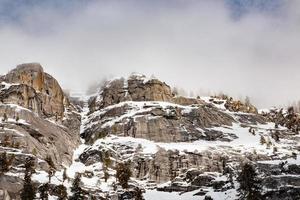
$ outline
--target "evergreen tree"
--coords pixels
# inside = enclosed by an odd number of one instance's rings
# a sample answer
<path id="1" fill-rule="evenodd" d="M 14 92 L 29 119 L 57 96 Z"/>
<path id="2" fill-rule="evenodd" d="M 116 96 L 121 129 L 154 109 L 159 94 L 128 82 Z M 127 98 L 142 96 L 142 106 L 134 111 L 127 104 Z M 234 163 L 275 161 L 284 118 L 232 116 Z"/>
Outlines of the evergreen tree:
<path id="1" fill-rule="evenodd" d="M 55 165 L 52 159 L 48 154 L 45 160 L 47 163 L 49 167 L 48 174 L 48 183 L 51 184 L 51 179 L 55 173 Z"/>
<path id="2" fill-rule="evenodd" d="M 36 189 L 33 184 L 31 180 L 32 175 L 34 172 L 34 165 L 33 158 L 27 158 L 25 164 L 25 170 L 24 183 L 23 188 L 21 194 L 21 199 L 24 200 L 33 200 L 35 197 L 36 193 Z"/>
<path id="3" fill-rule="evenodd" d="M 10 157 L 8 157 L 6 152 L 2 153 L 0 155 L 0 173 L 3 173 L 8 172 L 12 164 L 12 162 L 14 158 L 13 156 L 9 158 Z"/>
<path id="4" fill-rule="evenodd" d="M 8 135 L 5 135 L 3 140 L 2 145 L 5 147 L 13 147 L 12 142 L 13 144 L 12 140 L 12 137 Z"/>
<path id="5" fill-rule="evenodd" d="M 63 185 L 61 184 L 62 185 L 58 185 L 55 189 L 58 194 L 58 200 L 67 200 L 68 198 L 67 188 Z"/>
<path id="6" fill-rule="evenodd" d="M 260 144 L 262 145 L 266 144 L 266 140 L 265 140 L 264 136 L 261 135 L 260 138 Z"/>
<path id="7" fill-rule="evenodd" d="M 111 160 L 109 151 L 106 151 L 102 153 L 102 154 L 103 165 L 104 177 L 106 183 L 109 177 L 109 175 L 108 170 L 111 165 Z"/>
<path id="8" fill-rule="evenodd" d="M 135 190 L 135 200 L 144 200 L 143 194 L 142 190 L 138 187 L 136 187 Z"/>
<path id="9" fill-rule="evenodd" d="M 39 188 L 38 190 L 39 190 L 40 195 L 40 199 L 43 200 L 48 200 L 49 185 L 48 183 L 44 183 L 46 184 L 42 184 Z"/>
<path id="10" fill-rule="evenodd" d="M 17 123 L 18 123 L 20 119 L 18 114 L 15 119 Z"/>
<path id="11" fill-rule="evenodd" d="M 281 141 L 280 140 L 279 133 L 280 132 L 276 131 L 273 136 L 274 140 L 277 142 Z"/>
<path id="12" fill-rule="evenodd" d="M 242 170 L 239 175 L 237 180 L 238 180 L 240 185 L 238 189 L 239 197 L 240 200 L 260 200 L 262 199 L 261 190 L 262 192 L 261 185 L 261 181 L 257 176 L 257 174 L 255 168 L 250 164 L 245 164 L 242 168 Z"/>
<path id="13" fill-rule="evenodd" d="M 76 174 L 76 175 L 71 188 L 71 192 L 74 194 L 70 197 L 70 200 L 83 200 L 84 198 L 84 192 L 81 187 L 80 184 L 81 186 L 81 174 L 77 173 L 79 174 Z"/>
<path id="14" fill-rule="evenodd" d="M 3 114 L 2 122 L 7 122 L 8 121 L 8 117 L 6 113 Z"/>
<path id="15" fill-rule="evenodd" d="M 108 168 L 107 170 L 106 166 L 103 167 L 104 175 L 104 179 L 106 183 L 109 177 Z"/>
<path id="16" fill-rule="evenodd" d="M 212 200 L 214 199 L 210 196 L 205 196 L 204 200 Z"/>
<path id="17" fill-rule="evenodd" d="M 120 184 L 124 189 L 128 188 L 128 182 L 132 174 L 131 170 L 130 169 L 129 163 L 125 163 L 121 162 L 122 163 L 118 163 L 116 167 L 116 177 Z"/>
<path id="18" fill-rule="evenodd" d="M 67 177 L 66 167 L 63 172 L 63 182 L 65 182 L 67 180 L 68 176 Z"/>

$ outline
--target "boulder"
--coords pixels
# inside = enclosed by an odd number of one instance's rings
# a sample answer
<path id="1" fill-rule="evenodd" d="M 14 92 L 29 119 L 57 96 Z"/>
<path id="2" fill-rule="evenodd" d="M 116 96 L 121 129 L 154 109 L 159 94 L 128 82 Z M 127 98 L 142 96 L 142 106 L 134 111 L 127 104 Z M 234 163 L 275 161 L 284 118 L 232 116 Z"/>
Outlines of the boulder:
<path id="1" fill-rule="evenodd" d="M 213 176 L 204 174 L 202 174 L 200 175 L 195 178 L 194 179 L 191 183 L 192 185 L 199 186 L 209 186 L 215 178 Z"/>

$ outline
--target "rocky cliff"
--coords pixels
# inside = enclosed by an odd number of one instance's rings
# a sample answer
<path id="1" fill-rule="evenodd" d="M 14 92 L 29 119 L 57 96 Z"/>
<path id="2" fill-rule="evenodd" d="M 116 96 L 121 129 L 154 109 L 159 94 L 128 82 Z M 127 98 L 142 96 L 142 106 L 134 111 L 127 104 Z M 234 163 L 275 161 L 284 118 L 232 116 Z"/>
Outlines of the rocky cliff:
<path id="1" fill-rule="evenodd" d="M 300 150 L 298 129 L 299 115 L 291 110 L 268 110 L 260 113 L 251 103 L 235 100 L 225 95 L 210 97 L 187 98 L 173 94 L 169 86 L 162 81 L 135 74 L 127 78 L 119 78 L 109 81 L 102 86 L 97 94 L 84 100 L 67 97 L 55 79 L 46 73 L 39 64 L 22 64 L 1 78 L 0 89 L 0 116 L 2 116 L 0 124 L 0 152 L 7 152 L 9 157 L 14 157 L 10 170 L 0 176 L 0 193 L 18 198 L 22 185 L 25 158 L 31 157 L 35 159 L 36 173 L 33 177 L 33 181 L 38 187 L 49 181 L 51 198 L 61 197 L 57 188 L 62 185 L 66 187 L 71 195 L 70 188 L 77 174 L 81 175 L 81 186 L 91 199 L 137 199 L 139 192 L 146 190 L 146 197 L 152 194 L 160 195 L 164 192 L 179 192 L 182 196 L 174 195 L 170 198 L 203 199 L 237 199 L 237 190 L 239 186 L 239 175 L 244 164 L 249 163 L 255 166 L 261 180 L 263 199 L 280 199 L 287 200 L 300 198 L 300 160 L 298 156 Z M 117 176 L 120 163 L 126 163 L 132 173 L 128 188 L 123 188 Z M 48 175 L 49 167 L 49 156 L 53 161 L 56 169 L 50 182 Z M 79 145 L 79 135 L 84 143 Z M 67 167 L 64 174 L 62 167 Z"/>
<path id="2" fill-rule="evenodd" d="M 103 152 L 109 152 L 113 160 L 112 170 L 118 161 L 130 161 L 134 179 L 146 187 L 155 188 L 160 191 L 174 191 L 181 192 L 198 191 L 197 195 L 203 198 L 207 196 L 216 196 L 219 192 L 227 199 L 236 199 L 237 173 L 244 163 L 272 163 L 272 160 L 289 160 L 298 150 L 299 135 L 284 126 L 295 119 L 294 115 L 281 120 L 278 124 L 275 119 L 269 119 L 271 115 L 259 114 L 257 108 L 248 102 L 241 102 L 225 95 L 212 97 L 187 98 L 175 96 L 171 91 L 169 86 L 159 80 L 148 79 L 143 76 L 134 75 L 127 79 L 123 78 L 113 80 L 108 82 L 100 89 L 98 94 L 89 100 L 89 110 L 83 121 L 83 127 L 81 136 L 86 142 L 86 146 L 78 155 L 78 162 L 85 164 L 87 172 L 91 172 L 88 167 L 104 162 Z M 292 193 L 299 196 L 297 188 L 300 177 L 293 178 L 293 186 L 289 188 L 270 187 L 271 182 L 283 183 L 292 176 L 289 171 L 284 177 L 267 174 L 266 169 L 272 168 L 271 164 L 257 165 L 261 175 L 268 177 L 263 184 L 281 193 Z M 264 193 L 266 199 L 278 198 L 270 193 Z M 157 187 L 157 183 L 165 183 L 163 187 Z M 284 198 L 289 199 L 292 195 L 288 195 Z M 97 177 L 104 177 L 101 173 Z"/>
<path id="3" fill-rule="evenodd" d="M 32 63 L 20 65 L 1 78 L 0 89 L 0 142 L 0 153 L 7 153 L 8 157 L 14 157 L 11 169 L 15 175 L 23 171 L 22 166 L 28 157 L 35 159 L 36 163 L 36 168 L 41 171 L 49 169 L 49 164 L 44 160 L 51 159 L 56 169 L 58 170 L 71 164 L 74 150 L 79 144 L 79 134 L 81 117 L 74 106 L 70 103 L 66 104 L 65 102 L 69 102 L 57 81 L 51 76 L 44 72 L 43 68 L 38 64 Z M 13 198 L 17 197 L 22 185 L 22 181 L 21 177 L 0 176 L 0 188 L 9 193 Z"/>
<path id="4" fill-rule="evenodd" d="M 4 82 L 12 84 L 19 84 L 28 86 L 32 88 L 36 93 L 39 97 L 42 102 L 37 106 L 40 106 L 40 113 L 48 117 L 55 116 L 60 117 L 58 118 L 63 118 L 64 110 L 64 100 L 65 96 L 60 86 L 56 80 L 49 74 L 45 73 L 41 65 L 37 63 L 30 63 L 24 64 L 19 65 L 14 69 L 4 76 Z M 24 92 L 22 94 L 24 101 L 23 103 L 25 107 L 30 109 L 34 109 L 34 106 L 30 100 L 33 98 L 32 95 L 28 94 L 28 90 L 24 88 Z"/>

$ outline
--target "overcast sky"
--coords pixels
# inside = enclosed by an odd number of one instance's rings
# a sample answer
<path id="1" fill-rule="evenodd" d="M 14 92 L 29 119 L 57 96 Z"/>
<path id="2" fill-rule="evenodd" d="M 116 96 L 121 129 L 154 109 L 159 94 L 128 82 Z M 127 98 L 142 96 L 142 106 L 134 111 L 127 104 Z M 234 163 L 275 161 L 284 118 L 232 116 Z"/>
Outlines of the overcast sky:
<path id="1" fill-rule="evenodd" d="M 28 62 L 38 62 L 42 64 L 45 70 L 57 78 L 64 88 L 75 90 L 84 90 L 91 83 L 105 77 L 120 76 L 126 76 L 133 72 L 143 73 L 149 76 L 153 74 L 170 85 L 196 91 L 213 92 L 223 91 L 235 96 L 250 96 L 253 102 L 260 107 L 269 107 L 273 105 L 282 105 L 300 98 L 300 0 L 121 0 L 117 1 L 111 0 L 0 0 L 0 73 L 4 74 L 18 64 Z"/>

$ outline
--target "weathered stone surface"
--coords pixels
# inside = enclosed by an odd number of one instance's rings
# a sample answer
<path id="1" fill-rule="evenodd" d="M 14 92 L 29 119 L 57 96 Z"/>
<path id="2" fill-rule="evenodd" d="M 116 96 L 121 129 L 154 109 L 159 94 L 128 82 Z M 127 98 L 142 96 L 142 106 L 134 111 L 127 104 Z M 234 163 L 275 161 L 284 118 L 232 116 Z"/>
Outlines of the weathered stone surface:
<path id="1" fill-rule="evenodd" d="M 91 119 L 89 127 L 82 133 L 82 137 L 85 138 L 88 143 L 92 143 L 99 138 L 109 134 L 121 135 L 147 139 L 157 142 L 180 142 L 193 141 L 198 139 L 213 140 L 230 140 L 232 136 L 208 128 L 215 126 L 227 125 L 230 126 L 234 120 L 231 116 L 219 111 L 213 107 L 211 108 L 204 105 L 199 105 L 196 107 L 191 107 L 188 111 L 183 107 L 177 107 L 176 105 L 172 104 L 166 108 L 162 108 L 159 104 L 147 105 L 143 107 L 144 111 L 141 111 L 132 116 L 127 116 L 126 113 L 133 112 L 136 108 L 130 104 L 125 103 L 119 106 L 109 107 L 94 117 L 92 113 L 90 117 Z M 112 117 L 116 118 L 120 118 L 120 121 L 116 121 L 115 123 L 105 127 L 105 122 L 109 121 Z"/>
<path id="2" fill-rule="evenodd" d="M 198 99 L 192 98 L 188 98 L 180 96 L 178 97 L 173 97 L 172 102 L 176 104 L 183 105 L 191 105 L 196 104 L 194 105 L 200 104 L 204 104 L 204 101 L 200 99 L 196 98 Z"/>
<path id="3" fill-rule="evenodd" d="M 128 79 L 128 92 L 131 97 L 132 100 L 135 101 L 171 101 L 171 100 L 173 96 L 170 88 L 167 84 L 162 82 L 157 79 L 153 79 L 147 80 L 145 82 L 145 77 L 142 76 L 142 77 L 134 75 Z"/>
<path id="4" fill-rule="evenodd" d="M 216 104 L 223 104 L 224 102 L 224 107 L 230 111 L 235 112 L 239 112 L 256 114 L 258 113 L 257 108 L 253 105 L 250 102 L 249 98 L 246 99 L 244 103 L 240 100 L 235 100 L 231 97 L 228 96 L 224 94 L 220 94 L 222 95 L 212 96 L 209 100 L 210 102 Z"/>
<path id="5" fill-rule="evenodd" d="M 3 200 L 11 200 L 11 198 L 7 190 L 4 190 L 0 189 L 0 199 Z"/>
<path id="6" fill-rule="evenodd" d="M 267 192 L 264 196 L 265 199 L 268 200 L 293 200 L 300 199 L 300 188 L 289 186 L 284 186 L 278 189 L 279 190 L 271 191 Z"/>
<path id="7" fill-rule="evenodd" d="M 2 175 L 0 177 L 0 189 L 2 189 L 3 193 L 3 197 L 4 195 L 7 199 L 4 198 L 3 200 L 15 199 L 19 196 L 19 192 L 23 187 L 23 182 L 21 178 L 16 176 L 12 176 Z M 1 199 L 1 195 L 0 197 Z"/>
<path id="8" fill-rule="evenodd" d="M 252 113 L 257 114 L 257 108 L 250 104 L 246 104 L 241 102 L 242 101 L 227 100 L 225 104 L 226 109 L 231 110 L 229 111 L 237 112 Z"/>
<path id="9" fill-rule="evenodd" d="M 216 179 L 212 176 L 210 175 L 206 175 L 202 174 L 200 175 L 193 179 L 194 180 L 190 183 L 193 185 L 198 186 L 207 186 L 211 184 L 213 180 L 214 180 Z"/>
<path id="10" fill-rule="evenodd" d="M 19 65 L 5 76 L 4 81 L 8 83 L 18 84 L 22 84 L 27 85 L 33 88 L 40 97 L 42 101 L 41 105 L 43 114 L 48 117 L 54 116 L 58 116 L 62 119 L 64 112 L 64 100 L 65 96 L 60 86 L 56 80 L 50 75 L 44 72 L 42 66 L 37 63 L 30 63 L 26 64 Z M 26 89 L 22 95 L 22 96 L 27 97 Z M 27 102 L 24 102 L 26 108 L 30 108 Z M 25 97 L 24 101 L 28 101 Z"/>
<path id="11" fill-rule="evenodd" d="M 0 130 L 3 134 L 1 134 L 1 141 L 3 141 L 4 137 L 7 136 L 11 137 L 11 141 L 20 144 L 18 148 L 28 153 L 33 154 L 43 159 L 49 156 L 53 159 L 54 163 L 59 167 L 63 164 L 67 165 L 71 163 L 73 151 L 79 143 L 79 139 L 77 135 L 65 128 L 59 126 L 54 123 L 39 117 L 34 113 L 28 110 L 4 104 L 0 106 L 0 116 L 3 116 L 5 113 L 9 119 L 14 119 L 16 115 L 19 117 L 19 121 L 10 121 L 2 123 L 2 130 Z"/>
<path id="12" fill-rule="evenodd" d="M 290 130 L 297 134 L 299 133 L 300 127 L 300 115 L 294 111 L 293 107 L 291 107 L 286 111 L 285 111 L 282 109 L 272 109 L 268 112 L 264 113 L 264 112 L 261 114 L 269 120 L 275 123 L 275 126 L 279 126 L 280 125 L 286 127 Z"/>
<path id="13" fill-rule="evenodd" d="M 112 105 L 117 104 L 124 101 L 163 101 L 172 102 L 173 95 L 170 88 L 167 84 L 160 81 L 156 79 L 152 79 L 148 80 L 145 76 L 141 75 L 132 75 L 127 80 L 123 78 L 113 80 L 109 82 L 105 85 L 101 91 L 101 99 L 94 98 L 90 103 L 90 110 L 93 111 Z"/>
<path id="14" fill-rule="evenodd" d="M 31 157 L 35 159 L 35 169 L 49 172 L 50 165 L 44 160 L 52 159 L 54 167 L 58 170 L 71 164 L 74 150 L 80 144 L 79 135 L 81 120 L 81 116 L 77 111 L 77 109 L 64 94 L 61 88 L 55 79 L 43 71 L 42 67 L 39 64 L 31 63 L 17 66 L 17 68 L 11 71 L 7 75 L 0 77 L 0 153 L 6 152 L 9 157 L 13 158 L 9 173 L 14 174 L 23 174 L 24 168 L 24 164 L 27 158 Z M 22 187 L 22 177 L 17 177 L 0 174 L 0 188 L 8 192 L 13 199 L 19 198 L 19 194 Z"/>
<path id="15" fill-rule="evenodd" d="M 42 98 L 33 88 L 29 86 L 24 84 L 19 84 L 21 85 L 13 85 L 8 88 L 9 89 L 4 89 L 0 90 L 0 98 L 0 102 L 6 104 L 15 104 L 31 110 L 41 116 L 42 116 L 43 112 L 42 110 L 43 104 Z M 0 85 L 0 89 L 1 89 L 1 83 Z M 5 86 L 3 85 L 2 85 L 3 88 Z"/>

